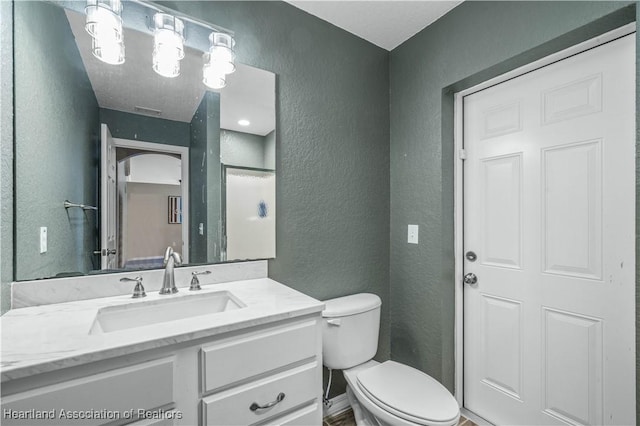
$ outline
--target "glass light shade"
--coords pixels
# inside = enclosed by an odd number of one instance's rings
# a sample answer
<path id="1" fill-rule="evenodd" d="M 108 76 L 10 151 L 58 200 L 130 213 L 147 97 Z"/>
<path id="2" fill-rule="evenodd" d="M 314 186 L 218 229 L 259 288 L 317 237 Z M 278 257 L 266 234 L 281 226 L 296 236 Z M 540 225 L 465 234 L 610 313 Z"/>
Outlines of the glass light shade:
<path id="1" fill-rule="evenodd" d="M 211 67 L 217 69 L 219 73 L 230 74 L 235 71 L 235 54 L 233 50 L 235 43 L 231 35 L 223 33 L 214 32 L 209 35 L 210 42 L 209 57 L 208 62 Z"/>
<path id="2" fill-rule="evenodd" d="M 154 26 L 155 24 L 154 36 L 153 69 L 159 74 L 165 77 L 173 78 L 180 74 L 180 60 L 184 58 L 184 23 L 179 19 L 171 15 L 162 13 L 158 13 L 154 15 Z"/>
<path id="3" fill-rule="evenodd" d="M 163 51 L 154 50 L 153 55 L 153 68 L 155 72 L 164 77 L 173 78 L 179 76 L 180 72 L 180 60 L 171 55 L 163 56 Z"/>
<path id="4" fill-rule="evenodd" d="M 107 40 L 92 38 L 92 52 L 95 57 L 108 64 L 117 65 L 124 63 L 125 59 L 125 53 L 124 44 L 121 42 L 116 42 L 112 40 Z"/>
<path id="5" fill-rule="evenodd" d="M 203 83 L 208 87 L 212 89 L 223 89 L 226 85 L 226 76 L 224 72 L 219 72 L 221 71 L 212 65 L 209 57 L 209 53 L 205 53 L 204 57 L 205 63 L 203 67 Z"/>
<path id="6" fill-rule="evenodd" d="M 85 29 L 94 39 L 107 40 L 121 43 L 123 40 L 123 31 L 121 14 L 122 10 L 122 4 L 120 0 L 87 0 L 87 4 L 85 8 L 86 18 Z"/>

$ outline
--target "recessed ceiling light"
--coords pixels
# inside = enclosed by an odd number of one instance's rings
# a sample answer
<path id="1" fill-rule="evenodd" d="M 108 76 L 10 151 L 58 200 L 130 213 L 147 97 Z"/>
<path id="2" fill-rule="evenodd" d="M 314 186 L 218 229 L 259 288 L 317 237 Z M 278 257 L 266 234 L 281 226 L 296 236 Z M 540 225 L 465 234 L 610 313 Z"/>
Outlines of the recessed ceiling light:
<path id="1" fill-rule="evenodd" d="M 242 126 L 246 126 L 250 125 L 250 121 L 245 119 L 242 119 L 238 121 L 238 124 Z"/>

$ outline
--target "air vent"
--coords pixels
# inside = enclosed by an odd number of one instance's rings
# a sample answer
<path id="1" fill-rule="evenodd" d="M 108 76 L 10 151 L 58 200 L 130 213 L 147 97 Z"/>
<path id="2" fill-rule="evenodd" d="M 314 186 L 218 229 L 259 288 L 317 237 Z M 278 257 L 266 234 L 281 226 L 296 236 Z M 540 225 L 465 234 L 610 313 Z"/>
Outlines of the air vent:
<path id="1" fill-rule="evenodd" d="M 134 106 L 135 111 L 145 114 L 152 115 L 157 115 L 157 116 L 161 115 L 162 111 L 156 109 L 138 106 Z"/>

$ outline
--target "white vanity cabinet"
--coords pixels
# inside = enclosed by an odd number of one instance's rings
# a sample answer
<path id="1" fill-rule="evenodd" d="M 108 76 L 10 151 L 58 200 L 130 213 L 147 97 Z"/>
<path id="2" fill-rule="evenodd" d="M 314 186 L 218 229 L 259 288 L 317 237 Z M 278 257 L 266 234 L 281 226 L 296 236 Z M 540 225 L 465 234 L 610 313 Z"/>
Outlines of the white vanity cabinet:
<path id="1" fill-rule="evenodd" d="M 322 389 L 320 312 L 257 326 L 249 325 L 239 330 L 110 359 L 8 381 L 2 382 L 2 425 L 108 425 L 131 424 L 136 426 L 167 425 L 320 425 L 322 421 L 321 395 Z M 149 413 L 166 412 L 163 418 L 137 418 L 138 409 L 145 409 Z M 61 410 L 68 414 L 65 419 L 60 417 Z M 71 420 L 70 415 L 83 415 Z M 86 418 L 91 413 L 95 418 Z"/>

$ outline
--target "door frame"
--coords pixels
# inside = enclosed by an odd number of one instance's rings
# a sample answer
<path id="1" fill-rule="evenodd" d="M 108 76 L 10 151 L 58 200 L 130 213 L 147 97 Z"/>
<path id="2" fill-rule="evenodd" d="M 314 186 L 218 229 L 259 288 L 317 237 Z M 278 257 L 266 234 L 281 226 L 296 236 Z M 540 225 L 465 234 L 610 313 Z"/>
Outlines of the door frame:
<path id="1" fill-rule="evenodd" d="M 463 273 L 464 269 L 463 200 L 464 191 L 463 180 L 464 143 L 463 138 L 463 98 L 467 96 L 525 74 L 628 35 L 636 32 L 636 21 L 601 35 L 550 55 L 464 90 L 454 93 L 454 266 L 455 270 L 454 289 L 455 312 L 454 335 L 454 395 L 460 407 L 464 408 L 464 332 Z"/>
<path id="2" fill-rule="evenodd" d="M 116 149 L 119 148 L 130 148 L 158 153 L 168 153 L 180 155 L 181 161 L 181 177 L 182 213 L 182 237 L 183 243 L 181 256 L 184 264 L 189 263 L 189 148 L 182 146 L 164 144 L 117 138 L 113 138 Z"/>

